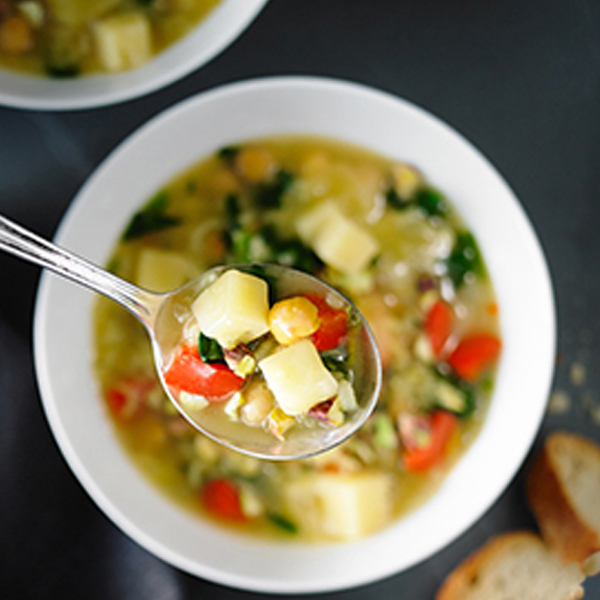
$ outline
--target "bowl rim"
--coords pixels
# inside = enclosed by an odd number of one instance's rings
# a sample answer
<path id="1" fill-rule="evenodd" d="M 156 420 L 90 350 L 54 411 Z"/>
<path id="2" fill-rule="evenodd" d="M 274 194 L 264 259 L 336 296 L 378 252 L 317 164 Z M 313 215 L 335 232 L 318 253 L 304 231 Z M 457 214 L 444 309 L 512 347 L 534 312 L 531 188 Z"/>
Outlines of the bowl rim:
<path id="1" fill-rule="evenodd" d="M 506 488 L 517 472 L 534 441 L 542 421 L 553 375 L 556 340 L 556 313 L 550 273 L 540 243 L 526 214 L 512 191 L 493 165 L 465 138 L 442 120 L 414 104 L 390 94 L 361 84 L 324 77 L 294 76 L 280 76 L 254 79 L 228 84 L 202 93 L 183 101 L 161 113 L 142 126 L 117 147 L 98 167 L 81 189 L 60 224 L 56 237 L 59 243 L 64 242 L 85 207 L 85 201 L 90 191 L 111 167 L 135 147 L 154 135 L 175 119 L 184 119 L 188 111 L 201 110 L 203 106 L 250 94 L 267 94 L 284 90 L 295 93 L 349 94 L 377 104 L 393 106 L 430 126 L 441 135 L 447 136 L 478 160 L 500 187 L 521 233 L 526 237 L 532 260 L 536 263 L 537 289 L 544 301 L 540 308 L 546 329 L 542 351 L 543 357 L 536 386 L 538 396 L 537 403 L 523 426 L 523 435 L 510 451 L 510 461 L 491 487 L 480 492 L 479 502 L 468 517 L 463 516 L 425 551 L 421 548 L 410 560 L 399 566 L 392 566 L 384 560 L 373 565 L 369 573 L 352 572 L 330 580 L 305 577 L 289 581 L 268 579 L 198 564 L 166 547 L 128 519 L 97 484 L 77 455 L 68 432 L 64 428 L 54 400 L 46 353 L 42 350 L 49 342 L 46 336 L 49 317 L 46 308 L 54 284 L 46 272 L 42 276 L 35 308 L 34 337 L 35 362 L 43 407 L 59 446 L 67 462 L 91 497 L 110 518 L 134 540 L 167 562 L 188 572 L 231 587 L 260 592 L 290 594 L 336 591 L 367 584 L 405 570 L 430 557 L 462 534 L 488 510 Z M 380 533 L 348 545 L 359 549 L 384 547 L 397 528 L 397 523 Z M 451 472 L 442 487 L 446 488 L 455 477 L 461 463 L 481 445 L 483 430 Z M 431 501 L 426 502 L 425 507 L 442 494 L 439 490 Z M 483 428 L 491 418 L 489 413 Z"/>
<path id="2" fill-rule="evenodd" d="M 67 111 L 92 109 L 130 101 L 167 87 L 205 65 L 231 45 L 250 25 L 269 0 L 222 0 L 193 29 L 138 68 L 114 74 L 108 73 L 91 74 L 80 78 L 60 80 L 22 73 L 0 66 L 0 106 L 19 109 L 43 111 Z"/>

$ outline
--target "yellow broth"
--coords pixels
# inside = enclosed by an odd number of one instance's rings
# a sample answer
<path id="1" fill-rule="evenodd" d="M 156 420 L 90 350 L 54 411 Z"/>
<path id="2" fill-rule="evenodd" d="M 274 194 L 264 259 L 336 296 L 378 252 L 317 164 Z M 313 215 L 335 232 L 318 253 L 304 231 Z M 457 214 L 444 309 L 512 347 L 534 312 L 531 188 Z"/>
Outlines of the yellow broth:
<path id="1" fill-rule="evenodd" d="M 30 0 L 23 2 L 12 0 L 0 0 L 0 66 L 25 73 L 62 78 L 67 78 L 96 73 L 125 71 L 140 66 L 188 33 L 213 10 L 220 0 Z"/>
<path id="2" fill-rule="evenodd" d="M 487 411 L 495 370 L 496 355 L 467 381 L 451 366 L 461 343 L 473 333 L 499 338 L 499 317 L 493 289 L 475 241 L 450 203 L 413 167 L 334 140 L 309 137 L 282 137 L 248 142 L 216 152 L 167 183 L 134 217 L 113 251 L 108 267 L 118 275 L 156 291 L 167 291 L 216 264 L 261 261 L 281 262 L 308 270 L 327 280 L 352 299 L 369 321 L 379 344 L 384 363 L 384 388 L 377 410 L 365 427 L 343 446 L 316 458 L 284 464 L 258 461 L 224 449 L 192 430 L 175 412 L 156 381 L 149 342 L 142 327 L 119 306 L 100 298 L 95 311 L 95 370 L 121 442 L 144 473 L 179 504 L 241 531 L 299 539 L 353 539 L 379 530 L 426 501 L 479 432 Z M 348 273 L 323 263 L 310 245 L 300 239 L 297 228 L 305 214 L 326 201 L 380 244 L 377 255 L 361 271 Z M 433 430 L 410 430 L 440 412 L 455 425 L 441 455 L 424 472 L 408 468 L 407 452 L 430 444 Z M 452 316 L 451 332 L 439 353 L 432 354 L 432 341 L 424 334 L 434 303 L 449 305 Z M 227 481 L 236 493 L 236 506 L 220 514 L 205 492 L 213 481 Z"/>

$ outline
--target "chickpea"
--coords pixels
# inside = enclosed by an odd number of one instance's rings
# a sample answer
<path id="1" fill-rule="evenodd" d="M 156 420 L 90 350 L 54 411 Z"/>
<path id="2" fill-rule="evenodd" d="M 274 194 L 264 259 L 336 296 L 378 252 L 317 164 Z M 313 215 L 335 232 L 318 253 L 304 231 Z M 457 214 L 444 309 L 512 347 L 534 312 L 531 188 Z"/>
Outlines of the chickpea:
<path id="1" fill-rule="evenodd" d="M 19 16 L 12 16 L 0 24 L 0 51 L 13 55 L 19 55 L 24 54 L 33 49 L 34 45 L 34 38 L 32 30 L 27 20 Z"/>
<path id="2" fill-rule="evenodd" d="M 235 159 L 235 168 L 238 174 L 244 179 L 252 183 L 258 183 L 267 181 L 274 175 L 276 168 L 276 163 L 274 158 L 271 153 L 267 150 L 259 148 L 243 148 L 238 154 Z"/>
<path id="3" fill-rule="evenodd" d="M 274 407 L 274 398 L 272 393 L 264 382 L 260 381 L 251 384 L 244 392 L 245 403 L 240 407 L 240 414 L 243 421 L 251 425 L 258 425 L 264 421 Z"/>
<path id="4" fill-rule="evenodd" d="M 317 307 L 305 297 L 298 296 L 277 302 L 269 311 L 268 320 L 269 327 L 277 342 L 283 345 L 289 345 L 314 333 L 319 328 L 319 319 Z"/>

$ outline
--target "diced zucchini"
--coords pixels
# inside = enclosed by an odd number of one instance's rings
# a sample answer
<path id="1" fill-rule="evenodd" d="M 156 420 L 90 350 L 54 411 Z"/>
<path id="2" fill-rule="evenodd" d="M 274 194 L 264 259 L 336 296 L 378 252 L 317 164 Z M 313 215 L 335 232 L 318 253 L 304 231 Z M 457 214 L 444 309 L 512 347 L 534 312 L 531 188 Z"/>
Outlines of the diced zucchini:
<path id="1" fill-rule="evenodd" d="M 289 415 L 306 414 L 311 407 L 336 395 L 338 388 L 338 383 L 331 373 L 326 369 L 313 343 L 308 338 L 294 343 L 278 351 L 259 362 L 259 366 L 269 387 L 273 393 L 277 402 L 283 411 Z"/>
<path id="2" fill-rule="evenodd" d="M 288 483 L 285 492 L 290 511 L 302 530 L 310 535 L 341 540 L 352 540 L 373 532 L 384 526 L 392 518 L 393 490 L 389 475 L 376 471 L 365 471 L 351 474 L 323 473 L 306 474 Z"/>
<path id="3" fill-rule="evenodd" d="M 152 42 L 150 22 L 146 16 L 138 11 L 130 11 L 111 15 L 100 20 L 94 24 L 93 31 L 96 54 L 101 67 L 106 71 L 114 73 L 138 67 L 150 59 L 152 52 Z"/>
<path id="4" fill-rule="evenodd" d="M 181 286 L 195 274 L 196 270 L 193 264 L 187 258 L 175 252 L 156 248 L 147 247 L 140 252 L 137 264 L 135 280 L 140 287 L 157 292 L 165 292 L 173 290 Z"/>
<path id="5" fill-rule="evenodd" d="M 217 340 L 221 346 L 227 349 L 234 348 L 237 344 L 251 341 L 268 331 L 268 285 L 263 279 L 232 269 L 227 271 L 222 275 L 200 295 L 192 305 L 192 310 L 203 333 L 208 336 Z"/>
<path id="6" fill-rule="evenodd" d="M 340 211 L 333 202 L 324 202 L 303 215 L 297 222 L 297 229 L 300 236 L 305 242 L 311 246 L 319 258 L 332 267 L 344 273 L 350 274 L 357 273 L 364 269 L 379 252 L 379 244 L 373 236 L 344 215 Z"/>

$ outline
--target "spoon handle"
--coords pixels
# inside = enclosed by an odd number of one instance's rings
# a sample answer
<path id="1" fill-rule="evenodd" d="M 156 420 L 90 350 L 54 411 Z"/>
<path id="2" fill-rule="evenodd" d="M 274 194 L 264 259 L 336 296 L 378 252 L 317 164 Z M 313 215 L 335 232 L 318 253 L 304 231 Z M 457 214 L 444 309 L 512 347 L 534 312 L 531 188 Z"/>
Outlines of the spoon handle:
<path id="1" fill-rule="evenodd" d="M 42 238 L 19 225 L 0 215 L 0 249 L 43 267 L 51 270 L 57 274 L 102 294 L 124 306 L 143 322 L 147 327 L 152 328 L 157 311 L 162 299 L 161 295 L 152 293 L 133 285 L 90 262 Z"/>

